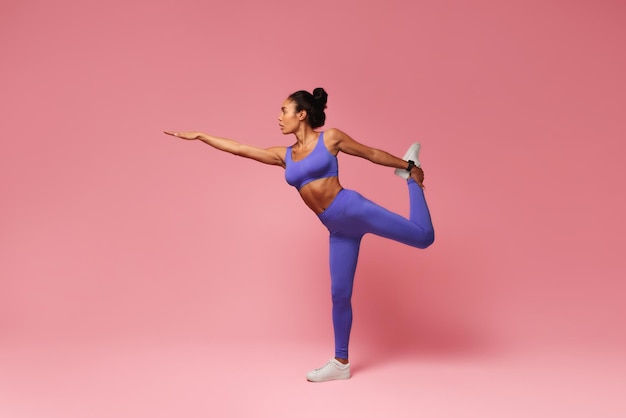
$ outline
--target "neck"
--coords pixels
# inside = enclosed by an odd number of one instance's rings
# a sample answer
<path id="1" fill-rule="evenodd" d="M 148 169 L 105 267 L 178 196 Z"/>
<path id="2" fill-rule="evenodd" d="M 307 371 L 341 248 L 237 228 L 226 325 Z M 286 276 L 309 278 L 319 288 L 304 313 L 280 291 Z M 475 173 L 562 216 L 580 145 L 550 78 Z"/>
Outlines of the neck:
<path id="1" fill-rule="evenodd" d="M 309 125 L 301 127 L 297 132 L 294 133 L 296 137 L 297 141 L 300 146 L 305 146 L 318 139 L 318 133 L 314 131 Z"/>

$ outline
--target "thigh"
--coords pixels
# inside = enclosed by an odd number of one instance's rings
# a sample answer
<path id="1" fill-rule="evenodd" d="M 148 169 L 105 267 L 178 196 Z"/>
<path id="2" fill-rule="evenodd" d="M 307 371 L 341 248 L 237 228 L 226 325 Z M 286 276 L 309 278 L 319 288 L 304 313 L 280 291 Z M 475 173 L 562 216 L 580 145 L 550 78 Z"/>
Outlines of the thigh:
<path id="1" fill-rule="evenodd" d="M 331 288 L 333 297 L 350 298 L 352 293 L 352 289 L 358 258 L 361 239 L 330 235 L 330 256 Z"/>
<path id="2" fill-rule="evenodd" d="M 424 235 L 421 227 L 412 222 L 408 219 L 385 208 L 371 201 L 365 199 L 364 205 L 362 211 L 362 219 L 365 225 L 364 228 L 366 233 L 371 233 L 379 236 L 397 241 L 412 246 L 420 246 L 419 237 Z"/>

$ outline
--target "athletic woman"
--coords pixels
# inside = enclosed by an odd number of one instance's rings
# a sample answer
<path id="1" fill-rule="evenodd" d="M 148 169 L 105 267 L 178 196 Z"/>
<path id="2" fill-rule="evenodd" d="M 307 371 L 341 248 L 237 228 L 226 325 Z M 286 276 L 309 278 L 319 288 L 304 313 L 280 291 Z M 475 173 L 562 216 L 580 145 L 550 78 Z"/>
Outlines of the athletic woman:
<path id="1" fill-rule="evenodd" d="M 188 140 L 199 140 L 219 150 L 284 168 L 286 181 L 297 189 L 304 202 L 319 218 L 330 232 L 330 260 L 332 311 L 335 341 L 335 356 L 322 367 L 307 373 L 307 381 L 318 382 L 350 378 L 350 364 L 348 360 L 348 345 L 352 321 L 351 297 L 361 238 L 368 232 L 418 248 L 426 248 L 434 242 L 434 232 L 423 190 L 424 173 L 418 161 L 419 143 L 412 144 L 402 160 L 384 151 L 363 145 L 338 129 L 316 130 L 324 125 L 327 94 L 322 88 L 316 88 L 312 94 L 306 91 L 298 91 L 289 96 L 282 105 L 278 119 L 282 134 L 295 134 L 296 142 L 288 147 L 280 146 L 263 149 L 243 144 L 233 140 L 195 132 L 164 132 L 169 135 Z M 354 191 L 342 188 L 339 182 L 337 156 L 339 152 L 364 158 L 376 164 L 396 168 L 395 173 L 407 181 L 410 204 L 409 220 L 381 207 Z"/>

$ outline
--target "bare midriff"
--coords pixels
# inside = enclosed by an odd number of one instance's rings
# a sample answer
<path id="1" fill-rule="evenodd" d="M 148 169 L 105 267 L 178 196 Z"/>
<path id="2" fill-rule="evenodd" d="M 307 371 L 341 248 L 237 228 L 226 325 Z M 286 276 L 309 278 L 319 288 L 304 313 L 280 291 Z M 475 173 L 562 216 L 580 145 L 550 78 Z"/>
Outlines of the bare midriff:
<path id="1" fill-rule="evenodd" d="M 338 177 L 330 177 L 326 178 L 318 179 L 307 184 L 300 189 L 299 192 L 306 205 L 317 214 L 319 214 L 326 210 L 337 195 L 342 189 L 342 187 L 339 182 Z"/>

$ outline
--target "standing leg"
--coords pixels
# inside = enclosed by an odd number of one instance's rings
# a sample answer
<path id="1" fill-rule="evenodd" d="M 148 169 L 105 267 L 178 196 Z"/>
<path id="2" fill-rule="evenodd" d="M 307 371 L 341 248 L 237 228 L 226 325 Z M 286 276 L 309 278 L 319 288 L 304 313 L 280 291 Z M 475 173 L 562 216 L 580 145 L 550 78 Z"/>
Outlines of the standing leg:
<path id="1" fill-rule="evenodd" d="M 311 371 L 307 375 L 307 380 L 314 382 L 320 382 L 350 378 L 350 366 L 348 362 L 348 347 L 352 321 L 352 310 L 351 301 L 354 277 L 357 263 L 361 237 L 344 237 L 331 234 L 330 239 L 330 262 L 332 306 L 332 314 L 335 342 L 335 357 L 322 367 Z"/>
<path id="2" fill-rule="evenodd" d="M 351 301 L 354 277 L 356 269 L 361 238 L 347 237 L 330 236 L 330 263 L 331 281 L 332 313 L 335 341 L 335 354 L 336 358 L 346 360 L 348 359 L 348 347 L 352 321 L 352 310 Z"/>

